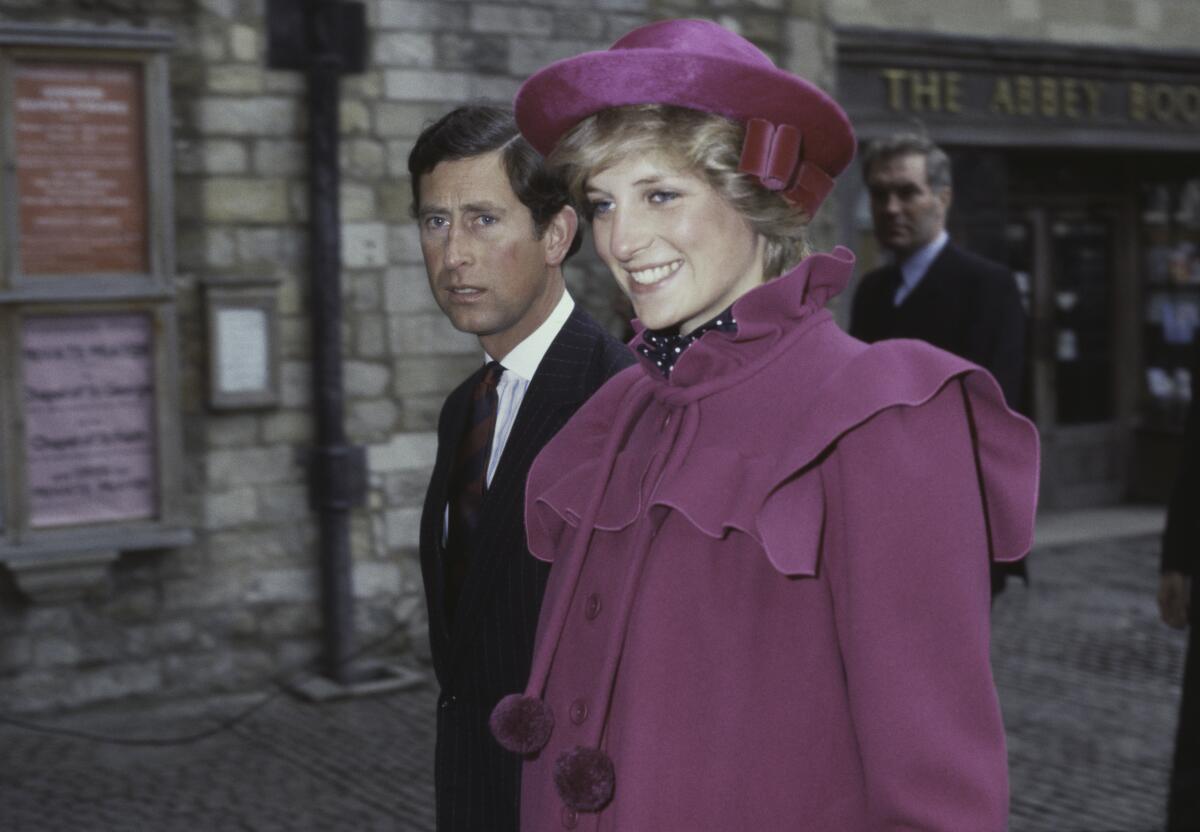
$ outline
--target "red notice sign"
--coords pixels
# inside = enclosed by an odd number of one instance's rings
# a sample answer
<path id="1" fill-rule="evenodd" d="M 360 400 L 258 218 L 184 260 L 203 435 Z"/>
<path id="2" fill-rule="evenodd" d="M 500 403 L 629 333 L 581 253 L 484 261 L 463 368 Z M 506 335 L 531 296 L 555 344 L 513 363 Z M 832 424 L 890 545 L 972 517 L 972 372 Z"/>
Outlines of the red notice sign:
<path id="1" fill-rule="evenodd" d="M 20 238 L 20 270 L 28 275 L 147 273 L 148 256 L 142 77 L 140 65 L 29 62 L 15 65 L 14 125 Z"/>

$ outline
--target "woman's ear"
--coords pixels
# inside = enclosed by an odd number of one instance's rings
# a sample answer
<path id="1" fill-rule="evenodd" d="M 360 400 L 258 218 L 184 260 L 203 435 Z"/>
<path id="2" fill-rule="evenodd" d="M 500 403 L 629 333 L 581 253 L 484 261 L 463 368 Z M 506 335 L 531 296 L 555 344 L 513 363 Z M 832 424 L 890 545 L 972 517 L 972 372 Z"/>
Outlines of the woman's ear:
<path id="1" fill-rule="evenodd" d="M 579 223 L 577 214 L 571 206 L 565 205 L 548 223 L 543 233 L 542 238 L 546 264 L 550 266 L 560 266 L 566 257 L 577 232 Z"/>

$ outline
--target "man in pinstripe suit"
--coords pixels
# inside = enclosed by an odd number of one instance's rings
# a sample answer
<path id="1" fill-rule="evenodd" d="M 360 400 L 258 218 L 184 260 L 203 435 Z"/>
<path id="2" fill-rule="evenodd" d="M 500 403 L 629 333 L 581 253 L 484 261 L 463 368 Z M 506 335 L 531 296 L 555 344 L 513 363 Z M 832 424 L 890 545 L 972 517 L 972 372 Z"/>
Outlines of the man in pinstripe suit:
<path id="1" fill-rule="evenodd" d="M 578 249 L 578 220 L 562 183 L 547 173 L 539 156 L 519 135 L 509 111 L 472 105 L 456 109 L 422 131 L 409 157 L 413 201 L 430 288 L 439 306 L 457 329 L 477 335 L 488 362 L 449 395 L 439 418 L 437 458 L 422 514 L 420 546 L 434 668 L 440 685 L 435 770 L 437 821 L 439 832 L 517 832 L 520 759 L 502 750 L 489 733 L 488 717 L 499 698 L 525 685 L 548 566 L 533 558 L 526 549 L 523 513 L 525 478 L 533 458 L 588 397 L 616 372 L 633 363 L 633 355 L 575 304 L 565 290 L 561 264 Z M 473 502 L 470 524 L 451 522 L 461 515 L 464 447 L 478 460 L 482 500 Z M 476 421 L 485 376 L 493 405 L 485 421 Z M 468 427 L 484 425 L 484 443 L 475 449 L 478 433 Z"/>

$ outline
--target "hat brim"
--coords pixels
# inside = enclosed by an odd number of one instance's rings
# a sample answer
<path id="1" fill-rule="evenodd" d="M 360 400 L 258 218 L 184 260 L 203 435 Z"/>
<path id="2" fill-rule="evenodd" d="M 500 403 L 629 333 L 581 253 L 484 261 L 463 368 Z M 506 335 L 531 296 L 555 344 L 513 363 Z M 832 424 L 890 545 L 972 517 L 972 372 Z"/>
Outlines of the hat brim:
<path id="1" fill-rule="evenodd" d="M 841 107 L 819 88 L 803 79 L 773 67 L 755 65 L 718 56 L 663 49 L 645 48 L 594 51 L 556 62 L 533 74 L 519 89 L 514 102 L 515 119 L 522 133 L 534 148 L 546 156 L 569 129 L 588 116 L 605 108 L 641 104 L 667 104 L 716 113 L 743 123 L 752 118 L 764 118 L 775 124 L 791 124 L 799 129 L 803 137 L 805 159 L 816 164 L 832 178 L 842 171 L 853 157 L 855 142 L 850 122 Z"/>

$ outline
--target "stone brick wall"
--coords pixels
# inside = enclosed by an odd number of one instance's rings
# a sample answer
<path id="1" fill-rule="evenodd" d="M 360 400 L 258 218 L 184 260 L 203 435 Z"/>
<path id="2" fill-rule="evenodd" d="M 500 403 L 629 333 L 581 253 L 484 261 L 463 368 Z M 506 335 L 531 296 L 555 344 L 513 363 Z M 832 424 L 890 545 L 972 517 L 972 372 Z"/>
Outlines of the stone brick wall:
<path id="1" fill-rule="evenodd" d="M 920 31 L 1080 43 L 1117 48 L 1134 46 L 1156 49 L 1195 49 L 1200 39 L 1200 17 L 1194 0 L 999 0 L 986 4 L 958 2 L 954 0 L 826 0 L 829 17 L 835 23 L 845 25 L 863 25 Z"/>
<path id="2" fill-rule="evenodd" d="M 76 706 L 129 695 L 174 696 L 260 687 L 279 670 L 316 654 L 320 624 L 314 524 L 308 508 L 302 460 L 311 438 L 306 216 L 304 79 L 297 73 L 266 69 L 263 0 L 10 0 L 0 12 L 2 21 L 131 26 L 172 31 L 178 42 L 170 60 L 176 213 L 177 292 L 186 496 L 198 542 L 182 549 L 122 555 L 105 585 L 77 602 L 36 606 L 21 597 L 7 576 L 0 578 L 0 709 L 31 711 Z M 368 447 L 370 504 L 355 515 L 352 538 L 358 639 L 365 643 L 400 628 L 387 647 L 403 652 L 422 639 L 423 603 L 415 551 L 421 502 L 435 448 L 434 429 L 442 399 L 480 360 L 475 340 L 451 329 L 429 295 L 410 207 L 406 155 L 422 126 L 455 104 L 478 100 L 507 103 L 526 74 L 552 60 L 606 45 L 641 22 L 672 16 L 708 16 L 748 35 L 786 65 L 828 80 L 828 49 L 815 4 L 762 0 L 715 2 L 612 0 L 505 3 L 368 0 L 369 50 L 366 73 L 344 79 L 341 115 L 345 381 L 350 439 Z M 282 388 L 281 406 L 267 411 L 216 413 L 205 406 L 204 280 L 277 280 Z M 610 279 L 586 246 L 567 271 L 574 294 L 617 332 L 624 325 Z"/>

